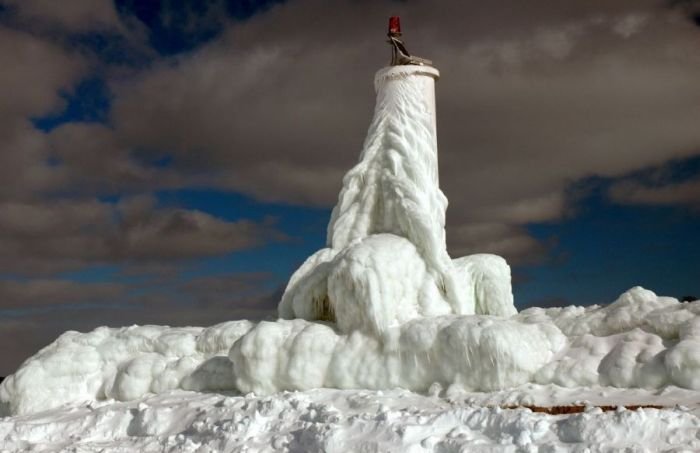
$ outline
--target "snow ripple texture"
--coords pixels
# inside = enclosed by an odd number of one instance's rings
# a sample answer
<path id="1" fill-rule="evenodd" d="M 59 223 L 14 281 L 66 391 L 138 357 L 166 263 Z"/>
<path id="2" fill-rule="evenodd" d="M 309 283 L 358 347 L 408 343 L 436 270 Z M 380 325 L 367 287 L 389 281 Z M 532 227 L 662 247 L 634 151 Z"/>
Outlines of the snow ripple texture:
<path id="1" fill-rule="evenodd" d="M 669 410 L 644 409 L 635 411 L 625 410 L 606 412 L 591 407 L 581 414 L 554 416 L 532 412 L 528 409 L 510 410 L 475 405 L 459 399 L 432 398 L 401 390 L 383 391 L 321 389 L 295 393 L 286 392 L 270 396 L 226 396 L 218 394 L 175 391 L 148 397 L 128 403 L 109 402 L 80 404 L 68 410 L 58 410 L 0 420 L 0 451 L 7 452 L 159 452 L 295 452 L 299 453 L 386 452 L 440 453 L 451 452 L 543 452 L 700 451 L 700 420 L 697 409 L 680 408 Z"/>
<path id="2" fill-rule="evenodd" d="M 275 322 L 232 321 L 207 328 L 129 327 L 117 329 L 102 327 L 89 333 L 67 332 L 28 360 L 0 385 L 0 414 L 28 414 L 66 404 L 106 400 L 126 401 L 177 390 L 254 392 L 260 394 L 325 387 L 344 389 L 386 389 L 399 387 L 423 393 L 436 385 L 449 391 L 489 391 L 533 383 L 574 387 L 598 385 L 628 388 L 656 389 L 671 385 L 700 391 L 700 302 L 682 303 L 636 286 L 606 307 L 532 308 L 517 314 L 513 305 L 509 268 L 504 259 L 491 255 L 476 255 L 452 260 L 446 253 L 444 223 L 446 200 L 438 186 L 434 110 L 434 69 L 418 67 L 395 67 L 377 73 L 377 106 L 360 161 L 347 175 L 329 226 L 327 247 L 313 254 L 292 276 L 278 309 L 281 319 Z"/>

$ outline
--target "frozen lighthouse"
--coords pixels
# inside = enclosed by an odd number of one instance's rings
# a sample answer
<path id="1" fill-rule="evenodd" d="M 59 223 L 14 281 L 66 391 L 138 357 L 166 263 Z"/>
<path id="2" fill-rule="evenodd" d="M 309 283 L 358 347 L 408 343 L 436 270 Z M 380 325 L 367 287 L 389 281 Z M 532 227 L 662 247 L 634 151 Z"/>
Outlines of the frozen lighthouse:
<path id="1" fill-rule="evenodd" d="M 478 255 L 452 260 L 447 252 L 445 230 L 446 199 L 439 186 L 435 101 L 435 82 L 440 73 L 425 59 L 411 56 L 401 39 L 399 17 L 391 17 L 388 36 L 392 51 L 391 65 L 381 69 L 375 74 L 376 106 L 359 162 L 344 176 L 342 189 L 328 226 L 326 247 L 313 254 L 292 276 L 279 306 L 279 316 L 289 319 L 299 318 L 334 322 L 343 333 L 359 330 L 381 336 L 393 328 L 413 319 L 451 314 L 483 314 L 510 315 L 515 313 L 510 283 L 510 269 L 503 258 L 491 255 Z"/>
<path id="2" fill-rule="evenodd" d="M 375 74 L 376 105 L 358 163 L 347 172 L 329 222 L 325 247 L 311 255 L 292 275 L 278 306 L 279 319 L 272 321 L 231 320 L 207 328 L 154 326 L 101 327 L 86 333 L 69 331 L 28 359 L 0 385 L 0 416 L 31 413 L 86 401 L 135 400 L 180 389 L 197 391 L 269 394 L 283 390 L 338 389 L 405 389 L 424 392 L 433 387 L 451 392 L 498 390 L 530 383 L 575 387 L 605 386 L 658 389 L 671 385 L 700 391 L 700 303 L 683 303 L 635 286 L 609 306 L 534 308 L 515 313 L 509 266 L 501 256 L 482 254 L 453 259 L 447 252 L 445 224 L 447 201 L 439 186 L 436 129 L 435 82 L 440 74 L 428 60 L 410 55 L 402 40 L 398 18 L 391 19 L 388 36 L 392 51 L 391 64 Z M 140 404 L 123 417 L 117 412 L 118 424 L 128 430 L 147 422 Z M 261 420 L 270 421 L 265 408 Z"/>

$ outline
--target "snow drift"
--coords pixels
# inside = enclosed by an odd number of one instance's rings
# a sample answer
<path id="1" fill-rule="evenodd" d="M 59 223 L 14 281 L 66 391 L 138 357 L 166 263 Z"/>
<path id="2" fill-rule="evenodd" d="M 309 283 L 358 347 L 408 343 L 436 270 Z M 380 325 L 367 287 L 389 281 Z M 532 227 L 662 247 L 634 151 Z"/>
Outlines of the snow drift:
<path id="1" fill-rule="evenodd" d="M 25 362 L 16 373 L 0 384 L 0 412 L 22 414 L 70 403 L 106 399 L 127 400 L 178 389 L 267 393 L 323 387 L 377 389 L 400 387 L 425 392 L 434 384 L 450 390 L 495 390 L 528 383 L 553 384 L 569 387 L 596 385 L 659 388 L 669 384 L 700 390 L 700 302 L 684 303 L 635 287 L 608 306 L 530 309 L 518 314 L 514 308 L 508 264 L 494 255 L 475 255 L 452 260 L 445 246 L 445 214 L 447 200 L 439 188 L 435 126 L 434 83 L 438 71 L 428 67 L 400 66 L 380 70 L 376 75 L 377 105 L 360 161 L 344 178 L 342 190 L 329 222 L 327 246 L 310 256 L 290 279 L 279 306 L 280 321 L 272 322 L 233 321 L 208 328 L 131 327 L 118 329 L 99 328 L 89 333 L 68 332 Z"/>
<path id="2" fill-rule="evenodd" d="M 700 451 L 700 422 L 697 392 L 674 389 L 659 395 L 639 390 L 628 391 L 605 388 L 571 390 L 567 396 L 557 396 L 553 403 L 566 404 L 584 398 L 600 402 L 599 392 L 606 395 L 605 401 L 663 402 L 669 409 L 620 410 L 605 412 L 589 405 L 583 413 L 560 416 L 552 416 L 527 409 L 501 409 L 524 397 L 531 399 L 540 395 L 547 401 L 563 389 L 550 386 L 527 385 L 507 392 L 462 395 L 454 398 L 436 398 L 399 389 L 381 391 L 320 389 L 271 395 L 233 395 L 178 391 L 148 396 L 126 403 L 112 402 L 79 404 L 63 410 L 0 419 L 0 446 L 2 453 L 129 452 L 153 453 L 266 452 L 340 453 L 351 452 L 421 453 L 472 452 L 681 452 Z"/>

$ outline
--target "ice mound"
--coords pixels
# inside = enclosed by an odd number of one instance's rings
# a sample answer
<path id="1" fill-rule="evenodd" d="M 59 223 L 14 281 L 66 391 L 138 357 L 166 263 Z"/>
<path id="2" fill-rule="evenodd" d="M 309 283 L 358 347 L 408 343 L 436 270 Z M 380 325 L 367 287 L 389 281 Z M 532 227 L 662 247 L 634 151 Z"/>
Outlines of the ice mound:
<path id="1" fill-rule="evenodd" d="M 236 369 L 236 387 L 242 391 L 266 394 L 282 390 L 302 390 L 319 387 L 381 389 L 400 387 L 412 390 L 425 391 L 435 383 L 445 387 L 455 385 L 462 389 L 489 390 L 510 387 L 531 381 L 537 371 L 554 357 L 555 353 L 565 345 L 566 339 L 554 325 L 546 322 L 529 324 L 486 316 L 445 316 L 416 320 L 404 324 L 393 333 L 395 337 L 389 341 L 359 332 L 343 335 L 331 326 L 299 319 L 274 322 L 261 322 L 232 347 L 229 356 Z"/>
<path id="2" fill-rule="evenodd" d="M 559 327 L 568 338 L 567 345 L 558 358 L 545 366 L 537 373 L 535 381 L 541 383 L 552 383 L 568 387 L 592 385 L 604 385 L 625 388 L 660 388 L 670 383 L 685 388 L 700 390 L 700 301 L 682 303 L 673 298 L 656 296 L 653 292 L 636 286 L 625 293 L 613 303 L 607 306 L 550 308 L 551 309 L 533 308 L 524 311 L 512 319 L 521 321 L 541 323 L 550 321 Z"/>
<path id="3" fill-rule="evenodd" d="M 151 393 L 158 393 L 177 388 L 193 390 L 218 390 L 235 389 L 233 370 L 226 356 L 232 344 L 254 326 L 246 320 L 227 322 L 203 329 L 198 327 L 172 328 L 161 326 L 134 326 L 115 329 L 101 326 L 90 333 L 66 332 L 51 344 L 26 361 L 15 374 L 10 376 L 0 384 L 0 417 L 3 412 L 22 414 L 55 407 L 65 403 L 111 399 L 126 401 Z"/>
<path id="4" fill-rule="evenodd" d="M 400 387 L 416 391 L 426 391 L 434 383 L 463 390 L 487 391 L 511 387 L 528 382 L 559 385 L 564 387 L 603 386 L 656 389 L 671 385 L 700 391 L 700 302 L 682 303 L 673 298 L 657 296 L 651 291 L 636 287 L 623 294 L 613 304 L 603 307 L 532 308 L 508 319 L 491 316 L 459 316 L 451 315 L 408 321 L 381 338 L 358 332 L 344 335 L 327 325 L 298 320 L 259 324 L 233 345 L 229 357 L 236 366 L 236 385 L 240 390 L 267 393 L 287 389 L 305 389 L 321 387 L 378 389 Z"/>
<path id="5" fill-rule="evenodd" d="M 19 370 L 0 384 L 0 414 L 25 414 L 59 406 L 65 403 L 111 399 L 126 401 L 175 389 L 206 391 L 234 390 L 267 394 L 282 390 L 304 390 L 322 387 L 380 389 L 399 387 L 424 392 L 437 385 L 449 392 L 498 390 L 530 382 L 574 388 L 596 386 L 657 389 L 670 385 L 700 391 L 700 301 L 683 303 L 638 287 L 628 291 L 609 306 L 549 308 L 531 308 L 509 318 L 483 315 L 449 315 L 411 320 L 379 337 L 358 330 L 345 335 L 335 324 L 298 319 L 263 322 L 233 321 L 206 328 L 173 328 L 149 326 L 114 329 L 102 327 L 88 333 L 68 332 L 25 362 Z"/>
<path id="6" fill-rule="evenodd" d="M 282 318 L 332 321 L 345 333 L 359 330 L 371 335 L 384 335 L 387 330 L 413 319 L 444 315 L 487 314 L 508 316 L 516 313 L 510 285 L 510 269 L 503 258 L 483 255 L 453 261 L 446 251 L 445 222 L 447 200 L 439 187 L 435 114 L 434 82 L 439 74 L 434 68 L 422 66 L 393 66 L 379 71 L 375 77 L 376 107 L 359 163 L 347 173 L 328 227 L 327 247 L 312 255 L 292 276 L 278 309 Z"/>

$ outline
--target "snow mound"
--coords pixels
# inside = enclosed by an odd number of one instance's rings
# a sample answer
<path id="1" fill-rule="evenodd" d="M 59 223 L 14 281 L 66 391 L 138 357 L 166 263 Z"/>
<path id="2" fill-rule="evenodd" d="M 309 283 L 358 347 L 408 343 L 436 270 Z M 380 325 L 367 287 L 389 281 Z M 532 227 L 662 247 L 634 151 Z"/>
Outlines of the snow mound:
<path id="1" fill-rule="evenodd" d="M 248 321 L 231 321 L 204 329 L 199 327 L 175 328 L 160 326 L 135 326 L 116 329 L 101 327 L 89 333 L 65 332 L 54 342 L 26 361 L 15 374 L 8 377 L 0 385 L 0 402 L 9 413 L 23 414 L 55 407 L 68 403 L 109 399 L 131 400 L 150 393 L 159 393 L 178 388 L 192 390 L 218 390 L 235 389 L 232 367 L 226 356 L 232 344 L 254 326 Z"/>

